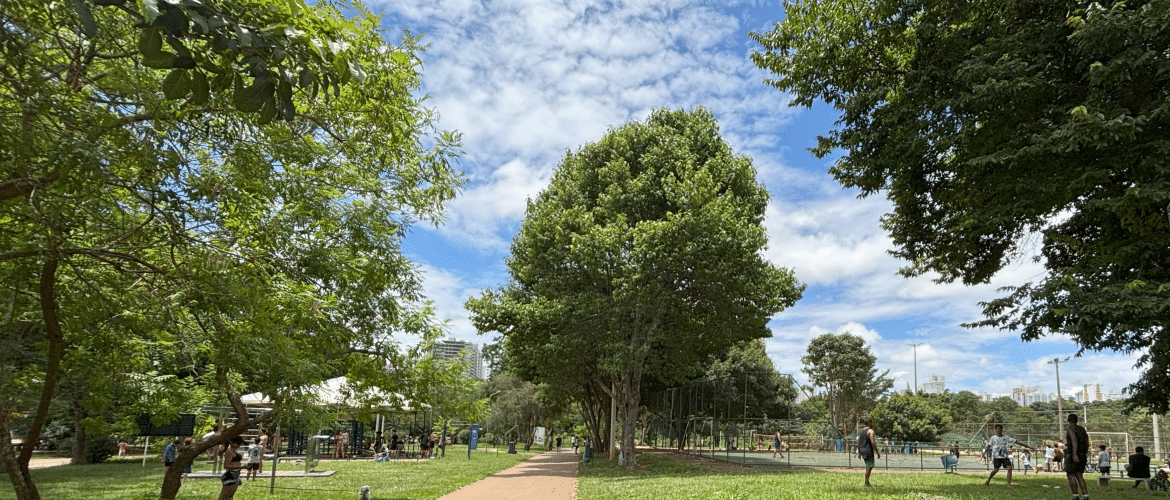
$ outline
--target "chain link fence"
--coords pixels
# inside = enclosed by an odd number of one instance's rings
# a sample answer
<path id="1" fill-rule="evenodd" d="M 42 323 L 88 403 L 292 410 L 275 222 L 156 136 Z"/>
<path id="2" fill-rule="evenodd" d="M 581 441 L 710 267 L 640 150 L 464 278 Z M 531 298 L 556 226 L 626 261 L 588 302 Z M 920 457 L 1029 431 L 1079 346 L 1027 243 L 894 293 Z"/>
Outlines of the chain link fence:
<path id="1" fill-rule="evenodd" d="M 799 419 L 798 410 L 786 402 L 773 400 L 752 386 L 759 376 L 730 376 L 718 379 L 696 382 L 656 393 L 647 401 L 640 441 L 641 446 L 670 449 L 716 459 L 760 467 L 862 468 L 864 464 L 856 455 L 857 434 L 845 435 L 833 427 L 826 415 Z M 1029 407 L 1012 410 L 996 410 L 979 420 L 954 423 L 934 442 L 903 441 L 877 435 L 880 457 L 877 468 L 912 470 L 945 470 L 944 457 L 959 451 L 953 471 L 986 471 L 991 469 L 991 461 L 985 452 L 985 441 L 994 433 L 994 424 L 1004 424 L 1005 433 L 1021 444 L 1012 448 L 1013 467 L 1020 473 L 1045 467 L 1044 446 L 1059 441 L 1062 429 L 1055 411 L 1035 411 Z M 1143 447 L 1155 465 L 1170 462 L 1170 442 L 1162 443 L 1161 436 L 1170 437 L 1170 422 L 1148 414 L 1127 415 L 1115 407 L 1101 408 L 1070 403 L 1062 414 L 1076 412 L 1089 433 L 1093 452 L 1103 443 L 1112 453 L 1114 471 L 1118 470 L 1137 446 Z M 779 450 L 774 435 L 778 430 L 781 436 Z M 1024 452 L 1024 446 L 1033 448 L 1031 456 Z"/>

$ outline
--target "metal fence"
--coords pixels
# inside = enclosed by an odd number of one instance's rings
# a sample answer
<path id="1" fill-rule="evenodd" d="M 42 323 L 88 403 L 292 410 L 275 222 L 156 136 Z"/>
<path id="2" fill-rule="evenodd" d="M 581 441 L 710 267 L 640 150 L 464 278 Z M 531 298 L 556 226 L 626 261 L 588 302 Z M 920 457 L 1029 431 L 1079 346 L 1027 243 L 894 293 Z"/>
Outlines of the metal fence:
<path id="1" fill-rule="evenodd" d="M 856 456 L 856 435 L 845 436 L 828 425 L 824 416 L 814 419 L 795 418 L 792 406 L 771 402 L 752 385 L 759 377 L 733 376 L 689 384 L 654 394 L 648 402 L 639 444 L 649 447 L 673 449 L 710 458 L 763 467 L 859 468 L 865 465 Z M 953 423 L 937 442 L 899 441 L 877 436 L 881 457 L 876 464 L 878 468 L 912 470 L 944 470 L 944 461 L 958 442 L 959 457 L 954 467 L 956 471 L 985 471 L 991 469 L 991 461 L 984 456 L 984 443 L 994 432 L 994 424 L 1003 423 L 1006 433 L 1021 444 L 1012 448 L 1013 467 L 1019 472 L 1036 470 L 1045 466 L 1044 445 L 1058 441 L 1061 432 L 1056 412 L 1041 412 L 1022 407 L 1017 411 L 996 411 L 980 421 Z M 1075 409 L 1065 409 L 1064 414 L 1076 411 L 1089 432 L 1092 449 L 1104 443 L 1113 454 L 1114 468 L 1120 467 L 1137 446 L 1143 446 L 1155 465 L 1170 462 L 1159 436 L 1170 430 L 1163 419 L 1148 415 L 1127 415 L 1114 408 L 1082 408 L 1074 404 Z M 774 434 L 778 429 L 782 436 L 781 450 L 774 450 Z M 1034 448 L 1030 458 L 1024 452 L 1025 446 Z"/>

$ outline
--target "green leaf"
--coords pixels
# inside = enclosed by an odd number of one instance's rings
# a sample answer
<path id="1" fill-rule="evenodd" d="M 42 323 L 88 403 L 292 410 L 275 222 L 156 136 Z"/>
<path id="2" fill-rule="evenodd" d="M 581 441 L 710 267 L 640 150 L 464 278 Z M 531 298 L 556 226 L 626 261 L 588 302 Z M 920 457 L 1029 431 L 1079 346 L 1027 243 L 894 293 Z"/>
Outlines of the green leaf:
<path id="1" fill-rule="evenodd" d="M 249 113 L 259 111 L 264 104 L 271 101 L 273 96 L 275 86 L 270 78 L 266 77 L 262 77 L 255 80 L 251 86 L 242 88 L 238 87 L 233 98 L 236 109 L 242 112 Z"/>
<path id="2" fill-rule="evenodd" d="M 210 87 L 206 76 L 200 71 L 193 71 L 191 77 L 191 84 L 192 96 L 189 102 L 190 105 L 199 106 L 208 102 L 210 94 Z"/>
<path id="3" fill-rule="evenodd" d="M 157 0 L 139 0 L 139 4 L 145 21 L 147 23 L 152 23 L 158 17 L 160 13 Z"/>
<path id="4" fill-rule="evenodd" d="M 179 8 L 171 6 L 156 19 L 153 24 L 160 26 L 165 30 L 167 34 L 173 37 L 180 37 L 185 35 L 189 30 L 189 22 L 183 10 Z"/>
<path id="5" fill-rule="evenodd" d="M 258 117 L 258 124 L 265 125 L 271 122 L 277 116 L 277 107 L 273 100 L 270 99 L 263 104 Z"/>
<path id="6" fill-rule="evenodd" d="M 164 51 L 154 55 L 149 55 L 143 58 L 142 63 L 144 66 L 156 69 L 171 69 L 175 60 L 175 54 Z"/>
<path id="7" fill-rule="evenodd" d="M 97 36 L 97 26 L 93 15 L 92 8 L 86 0 L 75 0 L 75 8 L 82 26 L 82 33 L 88 38 L 93 38 Z"/>
<path id="8" fill-rule="evenodd" d="M 187 69 L 173 69 L 164 80 L 162 88 L 165 97 L 170 100 L 180 99 L 186 97 L 191 88 L 191 80 Z"/>
<path id="9" fill-rule="evenodd" d="M 292 98 L 293 96 L 293 90 L 291 84 L 282 79 L 278 88 L 278 99 L 280 106 L 280 113 L 283 120 L 291 122 L 295 118 L 296 108 Z"/>
<path id="10" fill-rule="evenodd" d="M 367 76 L 366 72 L 364 71 L 359 62 L 355 60 L 350 65 L 350 71 L 352 75 L 354 80 L 359 84 L 364 82 Z"/>
<path id="11" fill-rule="evenodd" d="M 162 39 L 162 28 L 155 26 L 144 28 L 139 37 L 139 41 L 138 48 L 140 53 L 145 57 L 152 57 L 161 55 Z"/>
<path id="12" fill-rule="evenodd" d="M 339 54 L 334 56 L 333 61 L 333 68 L 335 73 L 339 79 L 341 84 L 343 85 L 347 84 L 351 77 L 351 74 L 349 69 L 349 65 L 345 56 Z"/>

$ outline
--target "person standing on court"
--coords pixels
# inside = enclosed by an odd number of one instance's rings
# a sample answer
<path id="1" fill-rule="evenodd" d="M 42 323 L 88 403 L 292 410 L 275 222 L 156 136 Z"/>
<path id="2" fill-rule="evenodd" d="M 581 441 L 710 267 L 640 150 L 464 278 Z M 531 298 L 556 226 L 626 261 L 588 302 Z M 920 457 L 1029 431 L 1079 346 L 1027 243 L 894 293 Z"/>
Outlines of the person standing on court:
<path id="1" fill-rule="evenodd" d="M 1111 469 L 1111 457 L 1107 449 L 1106 445 L 1103 444 L 1099 446 L 1099 451 L 1097 455 L 1098 463 L 1098 468 L 1102 476 L 1109 476 Z"/>
<path id="2" fill-rule="evenodd" d="M 1068 444 L 1064 469 L 1067 477 L 1072 494 L 1072 500 L 1078 500 L 1078 492 L 1083 493 L 1083 499 L 1088 500 L 1089 494 L 1083 477 L 1086 467 L 1088 457 L 1089 441 L 1086 429 L 1078 424 L 1078 417 L 1076 413 L 1070 413 L 1067 418 L 1069 425 L 1066 433 L 1065 440 Z"/>
<path id="3" fill-rule="evenodd" d="M 781 430 L 778 429 L 774 434 L 773 453 L 773 458 L 776 458 L 778 452 L 779 454 L 779 458 L 783 459 L 784 457 L 782 451 L 782 439 Z"/>
<path id="4" fill-rule="evenodd" d="M 864 486 L 868 487 L 872 486 L 870 482 L 871 473 L 875 465 L 875 457 L 880 458 L 881 456 L 877 446 L 875 434 L 872 428 L 872 419 L 867 416 L 861 418 L 862 430 L 858 434 L 857 456 L 864 461 L 866 468 L 864 478 Z"/>
<path id="5" fill-rule="evenodd" d="M 989 485 L 991 480 L 1001 468 L 1006 468 L 1006 480 L 1007 487 L 1011 487 L 1012 469 L 1012 461 L 1008 454 L 1008 450 L 1010 446 L 1017 443 L 1016 440 L 1003 434 L 1003 426 L 998 423 L 995 427 L 996 434 L 992 436 L 988 441 L 989 443 L 993 469 L 984 484 Z M 1027 449 L 1032 449 L 1021 443 L 1021 447 Z"/>

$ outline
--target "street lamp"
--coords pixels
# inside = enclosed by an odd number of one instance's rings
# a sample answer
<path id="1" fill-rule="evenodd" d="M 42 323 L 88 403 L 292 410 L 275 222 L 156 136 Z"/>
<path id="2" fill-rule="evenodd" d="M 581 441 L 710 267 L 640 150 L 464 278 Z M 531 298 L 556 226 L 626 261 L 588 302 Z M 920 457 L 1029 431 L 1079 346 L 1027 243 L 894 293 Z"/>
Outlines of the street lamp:
<path id="1" fill-rule="evenodd" d="M 1057 417 L 1059 428 L 1059 434 L 1063 440 L 1064 432 L 1064 422 L 1062 418 L 1062 403 L 1063 397 L 1060 390 L 1059 367 L 1060 363 L 1069 361 L 1070 358 L 1066 356 L 1064 359 L 1055 358 L 1047 363 L 1055 365 L 1058 411 Z"/>
<path id="2" fill-rule="evenodd" d="M 920 343 L 907 344 L 913 348 L 914 370 L 914 393 L 918 395 L 917 375 L 916 352 L 916 347 L 924 344 Z"/>

